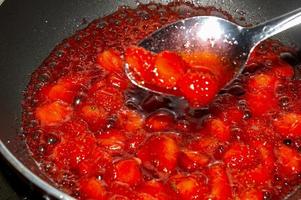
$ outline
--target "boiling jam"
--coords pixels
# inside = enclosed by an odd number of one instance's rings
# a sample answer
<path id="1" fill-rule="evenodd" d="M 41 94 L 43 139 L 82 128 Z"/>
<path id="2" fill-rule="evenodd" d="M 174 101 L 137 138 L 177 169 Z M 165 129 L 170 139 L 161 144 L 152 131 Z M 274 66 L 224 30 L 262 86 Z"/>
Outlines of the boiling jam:
<path id="1" fill-rule="evenodd" d="M 42 169 L 58 188 L 78 199 L 168 200 L 181 199 L 207 199 L 222 200 L 239 199 L 243 200 L 282 199 L 296 189 L 301 183 L 301 83 L 298 67 L 301 62 L 297 58 L 296 52 L 276 41 L 266 41 L 259 45 L 253 53 L 242 75 L 212 100 L 209 106 L 196 109 L 178 98 L 160 96 L 140 89 L 131 84 L 122 70 L 126 49 L 157 29 L 164 25 L 183 18 L 199 15 L 219 15 L 231 19 L 228 15 L 216 9 L 196 7 L 187 3 L 172 3 L 164 6 L 153 3 L 132 8 L 121 8 L 116 12 L 101 19 L 96 20 L 57 46 L 33 74 L 26 91 L 23 106 L 23 128 L 29 150 Z"/>

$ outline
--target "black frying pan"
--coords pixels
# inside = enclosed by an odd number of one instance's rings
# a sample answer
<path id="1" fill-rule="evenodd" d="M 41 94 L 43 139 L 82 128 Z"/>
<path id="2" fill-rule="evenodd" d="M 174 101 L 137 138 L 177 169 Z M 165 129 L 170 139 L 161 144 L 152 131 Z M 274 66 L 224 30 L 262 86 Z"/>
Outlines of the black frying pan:
<path id="1" fill-rule="evenodd" d="M 71 197 L 51 186 L 51 181 L 44 176 L 30 157 L 22 140 L 18 135 L 19 129 L 21 110 L 22 92 L 25 88 L 29 80 L 30 75 L 49 53 L 61 40 L 70 35 L 76 30 L 84 27 L 83 21 L 90 21 L 95 18 L 106 15 L 116 10 L 119 5 L 126 5 L 135 6 L 137 1 L 117 0 L 52 0 L 48 1 L 44 0 L 29 0 L 25 1 L 9 0 L 5 0 L 0 7 L 0 114 L 0 151 L 13 167 L 33 183 L 39 187 L 48 195 L 61 199 L 71 199 Z M 254 24 L 261 22 L 294 9 L 301 6 L 300 0 L 219 0 L 194 0 L 197 4 L 205 6 L 214 6 L 222 9 L 230 13 L 235 17 L 240 17 L 244 10 L 247 22 Z M 283 41 L 301 46 L 301 25 L 279 36 Z M 290 199 L 301 199 L 301 194 L 298 194 Z M 169 2 L 168 0 L 164 0 L 160 2 Z M 140 1 L 144 3 L 149 1 Z"/>

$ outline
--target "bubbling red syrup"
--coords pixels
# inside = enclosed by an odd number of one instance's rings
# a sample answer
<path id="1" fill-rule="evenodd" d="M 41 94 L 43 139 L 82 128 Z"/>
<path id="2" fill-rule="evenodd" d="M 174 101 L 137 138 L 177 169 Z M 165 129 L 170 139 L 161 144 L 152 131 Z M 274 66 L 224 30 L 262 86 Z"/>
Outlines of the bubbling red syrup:
<path id="1" fill-rule="evenodd" d="M 299 62 L 294 51 L 276 41 L 266 41 L 257 47 L 251 57 L 242 75 L 218 95 L 207 108 L 194 109 L 178 99 L 148 93 L 130 84 L 120 67 L 127 47 L 134 45 L 148 34 L 166 24 L 185 17 L 223 13 L 224 17 L 231 19 L 228 15 L 213 8 L 199 8 L 189 4 L 177 3 L 166 5 L 151 4 L 141 5 L 136 9 L 122 8 L 107 17 L 94 21 L 86 28 L 78 32 L 58 45 L 38 69 L 33 74 L 24 96 L 23 127 L 28 147 L 46 175 L 51 178 L 57 187 L 79 199 L 157 199 L 161 200 L 172 199 L 282 199 L 294 190 L 301 182 L 301 146 L 301 82 L 293 78 L 299 76 L 298 66 Z"/>

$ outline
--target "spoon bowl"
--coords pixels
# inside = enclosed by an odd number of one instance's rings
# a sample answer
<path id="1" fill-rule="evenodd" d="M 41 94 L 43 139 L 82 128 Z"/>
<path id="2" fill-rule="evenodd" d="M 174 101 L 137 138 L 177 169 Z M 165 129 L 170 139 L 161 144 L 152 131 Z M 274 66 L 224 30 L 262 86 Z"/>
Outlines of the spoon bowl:
<path id="1" fill-rule="evenodd" d="M 221 89 L 230 84 L 242 72 L 247 61 L 253 49 L 262 41 L 276 34 L 288 29 L 301 23 L 301 8 L 253 27 L 243 27 L 222 18 L 211 16 L 199 16 L 188 18 L 178 21 L 163 27 L 154 32 L 137 45 L 155 53 L 158 53 L 165 50 L 176 52 L 201 52 L 203 51 L 217 55 L 222 59 L 226 59 L 231 62 L 230 65 L 233 69 L 232 77 Z M 137 81 L 134 75 L 135 72 L 131 71 L 128 65 L 125 65 L 125 72 L 131 82 L 137 86 L 151 92 L 167 96 L 173 95 L 175 94 L 155 90 L 144 85 Z"/>

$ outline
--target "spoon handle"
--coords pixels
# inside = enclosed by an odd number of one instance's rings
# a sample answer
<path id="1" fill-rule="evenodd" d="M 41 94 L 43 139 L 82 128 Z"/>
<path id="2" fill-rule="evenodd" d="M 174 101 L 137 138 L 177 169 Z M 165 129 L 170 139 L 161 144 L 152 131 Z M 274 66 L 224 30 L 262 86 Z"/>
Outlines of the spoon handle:
<path id="1" fill-rule="evenodd" d="M 279 33 L 295 26 L 299 24 L 301 24 L 301 8 L 299 8 L 295 10 L 270 20 L 248 29 L 249 35 L 250 37 L 251 35 L 252 44 L 255 46 L 260 42 L 266 39 Z"/>

